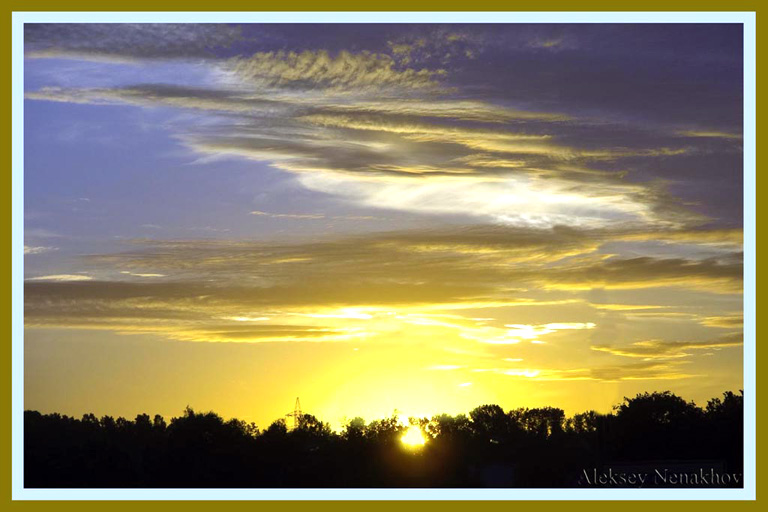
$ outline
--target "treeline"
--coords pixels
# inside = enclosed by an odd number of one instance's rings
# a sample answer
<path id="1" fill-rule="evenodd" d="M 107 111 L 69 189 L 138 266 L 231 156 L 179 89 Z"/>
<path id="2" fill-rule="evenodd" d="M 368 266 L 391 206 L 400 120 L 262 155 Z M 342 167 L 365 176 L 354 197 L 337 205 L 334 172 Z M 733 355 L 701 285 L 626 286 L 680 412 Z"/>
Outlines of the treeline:
<path id="1" fill-rule="evenodd" d="M 289 429 L 281 418 L 262 430 L 253 424 L 234 419 L 226 421 L 213 412 L 199 413 L 187 408 L 182 416 L 167 421 L 161 416 L 138 415 L 134 421 L 88 414 L 79 419 L 62 415 L 25 411 L 24 421 L 25 487 L 391 487 L 577 487 L 584 484 L 584 473 L 618 467 L 652 470 L 657 467 L 703 468 L 742 473 L 743 420 L 743 393 L 726 392 L 702 408 L 669 392 L 653 392 L 626 398 L 609 415 L 590 411 L 567 418 L 562 410 L 551 407 L 505 411 L 497 405 L 483 405 L 464 415 L 411 419 L 423 432 L 428 442 L 420 449 L 408 449 L 400 440 L 406 428 L 395 416 L 366 423 L 362 418 L 351 419 L 339 433 L 309 413 L 299 417 L 297 429 Z"/>

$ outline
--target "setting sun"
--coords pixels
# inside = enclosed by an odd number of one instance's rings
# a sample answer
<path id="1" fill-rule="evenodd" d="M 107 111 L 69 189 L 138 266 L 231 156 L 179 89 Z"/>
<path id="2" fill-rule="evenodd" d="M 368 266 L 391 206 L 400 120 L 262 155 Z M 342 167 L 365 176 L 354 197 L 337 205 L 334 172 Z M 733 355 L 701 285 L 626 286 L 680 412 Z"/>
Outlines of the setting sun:
<path id="1" fill-rule="evenodd" d="M 414 425 L 409 427 L 406 431 L 401 438 L 402 443 L 409 447 L 413 448 L 417 448 L 423 446 L 426 442 L 425 437 L 420 428 Z"/>

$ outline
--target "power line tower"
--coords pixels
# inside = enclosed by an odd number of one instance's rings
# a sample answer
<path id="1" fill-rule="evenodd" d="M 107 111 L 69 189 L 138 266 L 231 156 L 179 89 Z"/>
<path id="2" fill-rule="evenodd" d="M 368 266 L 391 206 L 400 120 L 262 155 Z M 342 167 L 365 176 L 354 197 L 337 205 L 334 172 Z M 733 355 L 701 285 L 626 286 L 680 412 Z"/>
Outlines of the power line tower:
<path id="1" fill-rule="evenodd" d="M 299 397 L 297 397 L 295 403 L 295 407 L 293 412 L 286 415 L 286 417 L 293 417 L 294 429 L 297 429 L 299 425 L 299 420 L 303 413 L 302 414 Z"/>

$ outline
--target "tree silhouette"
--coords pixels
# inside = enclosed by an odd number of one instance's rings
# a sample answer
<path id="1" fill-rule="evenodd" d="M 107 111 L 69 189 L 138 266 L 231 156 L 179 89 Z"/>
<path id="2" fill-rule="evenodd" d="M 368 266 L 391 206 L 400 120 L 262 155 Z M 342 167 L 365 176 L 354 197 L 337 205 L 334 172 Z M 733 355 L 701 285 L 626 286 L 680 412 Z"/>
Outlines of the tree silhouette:
<path id="1" fill-rule="evenodd" d="M 367 423 L 360 417 L 349 420 L 338 434 L 314 415 L 304 414 L 297 419 L 297 428 L 289 430 L 281 417 L 262 431 L 254 424 L 235 419 L 226 420 L 212 412 L 199 413 L 189 407 L 167 423 L 161 415 L 138 414 L 134 420 L 87 414 L 78 419 L 55 413 L 24 412 L 25 487 L 481 487 L 486 486 L 561 487 L 578 486 L 580 472 L 586 468 L 606 468 L 616 464 L 643 467 L 662 461 L 666 464 L 706 464 L 735 474 L 743 471 L 743 393 L 726 392 L 708 402 L 704 409 L 667 391 L 640 394 L 623 400 L 609 415 L 588 411 L 566 418 L 563 410 L 551 407 L 505 410 L 494 404 L 481 405 L 466 415 L 439 414 L 429 418 L 412 418 L 408 421 L 423 430 L 428 440 L 419 450 L 407 450 L 399 440 L 407 427 L 394 415 Z"/>

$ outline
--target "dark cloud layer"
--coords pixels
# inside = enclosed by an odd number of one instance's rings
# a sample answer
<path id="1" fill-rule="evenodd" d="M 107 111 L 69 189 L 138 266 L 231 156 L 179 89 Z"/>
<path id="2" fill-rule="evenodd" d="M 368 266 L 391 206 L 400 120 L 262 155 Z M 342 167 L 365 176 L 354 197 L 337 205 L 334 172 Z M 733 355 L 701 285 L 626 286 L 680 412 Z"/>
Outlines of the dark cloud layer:
<path id="1" fill-rule="evenodd" d="M 138 24 L 81 24 L 54 23 L 50 24 L 25 24 L 25 52 L 28 57 L 46 57 L 108 59 L 126 60 L 143 59 L 199 57 L 213 57 L 216 51 L 225 48 L 242 39 L 242 30 L 240 26 L 219 24 L 156 24 L 152 23 Z"/>

